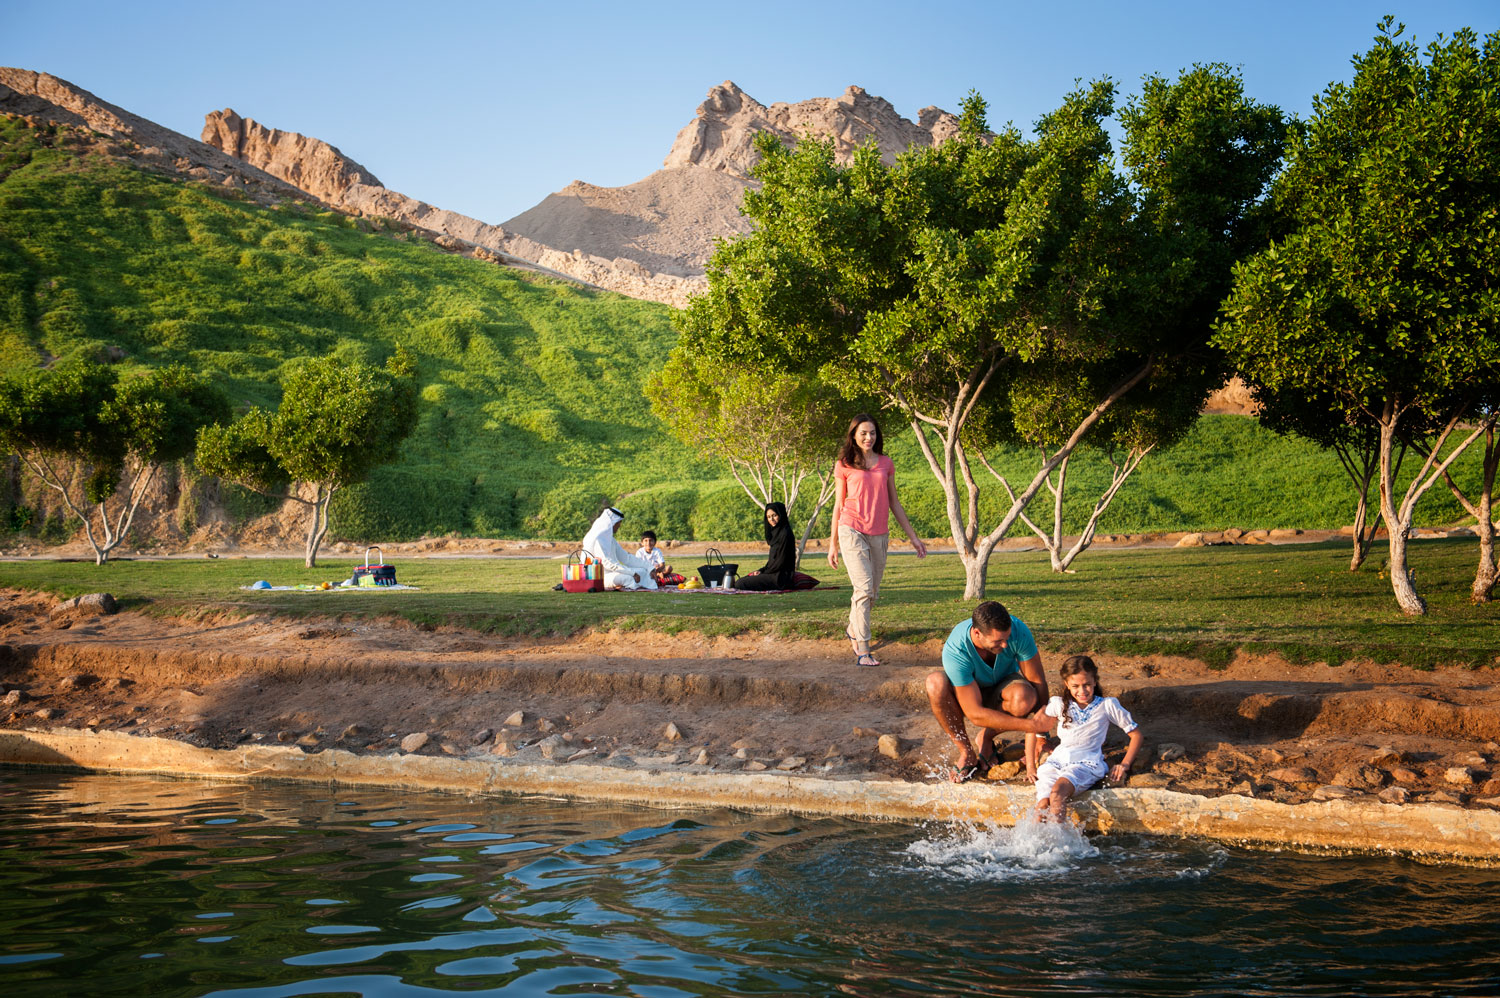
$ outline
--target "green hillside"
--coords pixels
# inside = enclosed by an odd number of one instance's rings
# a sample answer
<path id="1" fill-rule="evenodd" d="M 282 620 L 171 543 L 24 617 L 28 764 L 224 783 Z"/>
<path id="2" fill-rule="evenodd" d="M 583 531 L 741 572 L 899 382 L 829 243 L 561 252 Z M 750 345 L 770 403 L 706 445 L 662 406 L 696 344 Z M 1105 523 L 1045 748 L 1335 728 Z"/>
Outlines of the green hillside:
<path id="1" fill-rule="evenodd" d="M 163 178 L 100 157 L 78 156 L 8 118 L 0 122 L 0 358 L 6 368 L 76 351 L 124 350 L 129 365 L 182 361 L 216 374 L 237 402 L 275 405 L 278 372 L 292 358 L 327 354 L 378 363 L 400 342 L 417 357 L 424 386 L 421 422 L 398 465 L 384 470 L 336 513 L 336 531 L 371 537 L 459 531 L 501 536 L 551 531 L 560 512 L 602 491 L 625 492 L 660 484 L 701 481 L 709 469 L 684 447 L 664 439 L 642 396 L 643 379 L 665 356 L 674 339 L 666 306 L 600 293 L 445 253 L 427 243 L 373 232 L 379 225 L 292 203 L 271 210 L 235 200 L 210 187 Z"/>
<path id="2" fill-rule="evenodd" d="M 644 378 L 663 363 L 674 339 L 668 308 L 459 257 L 377 220 L 355 219 L 297 202 L 265 208 L 224 189 L 157 175 L 91 152 L 86 133 L 28 127 L 19 119 L 0 116 L 0 367 L 11 369 L 78 352 L 119 357 L 124 367 L 183 361 L 216 375 L 238 404 L 275 404 L 279 372 L 293 358 L 328 355 L 379 363 L 400 343 L 417 358 L 423 387 L 420 425 L 397 462 L 336 502 L 332 533 L 355 540 L 392 540 L 452 533 L 491 536 L 579 536 L 603 497 L 624 501 L 635 526 L 655 525 L 665 536 L 727 539 L 759 536 L 756 513 L 727 473 L 668 437 L 642 398 Z M 1181 446 L 1149 458 L 1103 522 L 1106 532 L 1265 526 L 1333 527 L 1350 521 L 1349 493 L 1335 459 L 1302 441 L 1279 439 L 1244 418 L 1208 417 Z M 941 495 L 909 436 L 891 435 L 907 505 L 921 533 L 947 534 Z M 1086 456 L 1074 465 L 1070 522 L 1078 524 L 1109 470 L 1100 458 Z M 1420 520 L 1443 523 L 1462 518 L 1457 503 L 1435 491 Z M 1032 454 L 1002 454 L 997 465 L 1014 478 L 1029 478 Z M 1050 521 L 1050 502 L 1033 508 L 1038 521 Z"/>

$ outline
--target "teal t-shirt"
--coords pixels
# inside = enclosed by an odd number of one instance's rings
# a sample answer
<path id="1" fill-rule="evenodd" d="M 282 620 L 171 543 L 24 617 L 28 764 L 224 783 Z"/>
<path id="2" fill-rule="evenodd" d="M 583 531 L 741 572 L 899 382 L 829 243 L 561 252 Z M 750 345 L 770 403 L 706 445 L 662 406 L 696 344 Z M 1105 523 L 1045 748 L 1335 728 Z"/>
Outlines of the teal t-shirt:
<path id="1" fill-rule="evenodd" d="M 1014 677 L 1022 676 L 1018 664 L 1039 654 L 1029 627 L 1013 616 L 1009 642 L 1006 647 L 996 654 L 994 664 L 986 663 L 975 647 L 971 637 L 972 620 L 964 620 L 953 628 L 944 645 L 942 653 L 942 663 L 945 673 L 956 688 L 976 682 L 982 687 L 988 688 Z"/>

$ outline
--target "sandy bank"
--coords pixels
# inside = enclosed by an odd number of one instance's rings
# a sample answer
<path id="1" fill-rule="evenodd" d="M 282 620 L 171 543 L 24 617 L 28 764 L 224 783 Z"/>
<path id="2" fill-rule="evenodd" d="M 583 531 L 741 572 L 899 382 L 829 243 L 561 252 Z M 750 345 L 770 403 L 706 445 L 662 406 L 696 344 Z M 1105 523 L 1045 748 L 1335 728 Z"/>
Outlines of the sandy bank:
<path id="1" fill-rule="evenodd" d="M 208 749 L 162 738 L 65 729 L 49 731 L 0 731 L 0 762 L 15 765 L 79 767 L 92 770 L 183 775 L 224 779 L 286 779 L 469 793 L 543 794 L 579 799 L 690 807 L 730 807 L 883 820 L 970 820 L 1012 825 L 1032 798 L 1028 789 L 1006 785 L 960 786 L 888 780 L 871 774 L 841 779 L 774 773 L 712 773 L 697 767 L 634 768 L 519 762 L 482 755 L 448 758 L 395 753 L 376 755 L 332 750 L 309 754 L 294 746 L 254 746 L 224 750 Z M 1432 862 L 1500 865 L 1500 812 L 1467 810 L 1444 805 L 1395 805 L 1343 800 L 1290 805 L 1232 795 L 1208 798 L 1168 791 L 1123 788 L 1095 791 L 1079 803 L 1079 814 L 1091 831 L 1205 838 L 1238 845 L 1401 855 Z"/>
<path id="2" fill-rule="evenodd" d="M 850 800 L 834 812 L 905 818 L 1010 811 L 1031 797 L 1010 744 L 996 781 L 951 787 L 939 782 L 954 752 L 927 709 L 922 681 L 939 662 L 940 641 L 882 646 L 883 669 L 856 669 L 843 642 L 770 636 L 593 632 L 566 639 L 511 638 L 387 619 L 322 620 L 273 616 L 167 619 L 130 612 L 101 616 L 59 610 L 53 597 L 11 591 L 0 596 L 0 725 L 25 740 L 87 729 L 111 749 L 75 747 L 49 761 L 101 768 L 138 768 L 129 760 L 140 745 L 174 744 L 183 755 L 167 772 L 217 772 L 235 759 L 277 759 L 273 773 L 310 766 L 320 780 L 369 771 L 381 782 L 462 763 L 436 785 L 465 790 L 526 789 L 518 774 L 538 773 L 544 792 L 642 794 L 656 800 L 663 787 L 687 787 L 680 803 L 713 801 L 736 788 L 835 786 Z M 1315 847 L 1423 852 L 1410 831 L 1383 831 L 1392 805 L 1414 806 L 1413 815 L 1472 814 L 1482 824 L 1500 812 L 1500 690 L 1487 672 L 1452 669 L 1423 672 L 1372 663 L 1293 666 L 1275 656 L 1241 653 L 1226 669 L 1172 656 L 1097 655 L 1115 692 L 1142 723 L 1150 740 L 1126 789 L 1087 797 L 1084 810 L 1097 825 Z M 776 793 L 756 788 L 742 806 L 775 806 Z M 1471 859 L 1497 848 L 1469 842 L 1456 854 Z M 794 808 L 818 812 L 833 807 L 821 789 L 817 800 Z M 1044 660 L 1054 664 L 1061 652 L 1042 641 Z"/>

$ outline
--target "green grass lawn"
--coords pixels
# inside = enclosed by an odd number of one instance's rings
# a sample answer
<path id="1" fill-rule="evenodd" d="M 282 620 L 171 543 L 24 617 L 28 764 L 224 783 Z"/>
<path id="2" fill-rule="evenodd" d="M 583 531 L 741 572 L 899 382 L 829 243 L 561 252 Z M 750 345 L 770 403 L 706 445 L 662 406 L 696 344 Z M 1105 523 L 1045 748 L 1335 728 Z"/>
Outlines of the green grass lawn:
<path id="1" fill-rule="evenodd" d="M 1077 575 L 1055 575 L 1038 553 L 1001 553 L 990 562 L 989 593 L 1031 626 L 1045 647 L 1058 651 L 1182 654 L 1222 666 L 1240 649 L 1278 652 L 1294 663 L 1365 658 L 1423 668 L 1454 663 L 1476 667 L 1500 665 L 1500 619 L 1495 606 L 1475 607 L 1466 600 L 1478 548 L 1474 542 L 1454 539 L 1414 542 L 1411 557 L 1431 610 L 1425 618 L 1404 618 L 1397 609 L 1387 581 L 1378 576 L 1379 550 L 1365 572 L 1347 572 L 1347 549 L 1341 544 L 1098 551 Z M 508 635 L 562 635 L 608 628 L 724 634 L 766 630 L 783 636 L 838 637 L 845 623 L 849 593 L 846 576 L 822 563 L 804 566 L 841 589 L 772 596 L 693 594 L 562 594 L 551 591 L 560 562 L 554 559 L 400 559 L 398 576 L 421 592 L 249 593 L 236 588 L 262 578 L 287 585 L 345 578 L 355 562 L 338 560 L 307 570 L 299 561 L 254 559 L 119 561 L 98 569 L 89 562 L 0 562 L 0 584 L 71 595 L 108 589 L 127 607 L 169 616 L 266 611 L 290 615 L 397 616 L 424 626 L 449 625 Z M 922 562 L 908 555 L 892 558 L 875 615 L 876 638 L 908 643 L 939 637 L 972 610 L 973 601 L 962 601 L 962 569 L 954 555 L 935 555 Z"/>

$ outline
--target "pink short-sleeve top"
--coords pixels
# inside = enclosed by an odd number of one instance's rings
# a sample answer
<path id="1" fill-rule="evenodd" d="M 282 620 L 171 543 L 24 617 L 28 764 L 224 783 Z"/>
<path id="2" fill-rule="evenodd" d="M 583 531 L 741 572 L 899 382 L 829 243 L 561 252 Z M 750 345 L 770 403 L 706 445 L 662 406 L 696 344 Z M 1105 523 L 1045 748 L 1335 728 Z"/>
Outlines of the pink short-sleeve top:
<path id="1" fill-rule="evenodd" d="M 886 535 L 889 531 L 889 483 L 895 470 L 890 456 L 880 455 L 871 469 L 854 469 L 839 461 L 835 465 L 835 476 L 843 481 L 845 492 L 843 504 L 838 511 L 837 523 L 862 533 L 873 535 Z"/>

